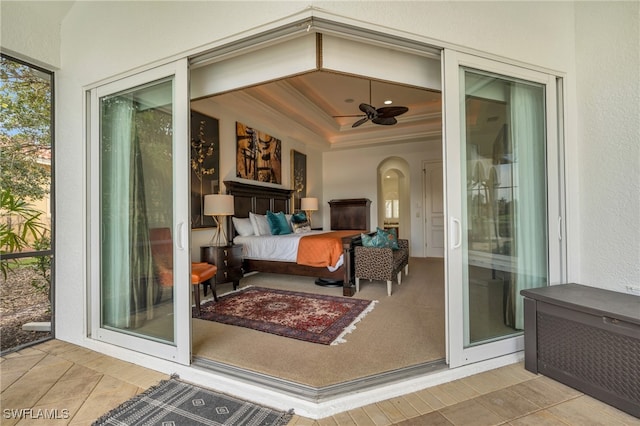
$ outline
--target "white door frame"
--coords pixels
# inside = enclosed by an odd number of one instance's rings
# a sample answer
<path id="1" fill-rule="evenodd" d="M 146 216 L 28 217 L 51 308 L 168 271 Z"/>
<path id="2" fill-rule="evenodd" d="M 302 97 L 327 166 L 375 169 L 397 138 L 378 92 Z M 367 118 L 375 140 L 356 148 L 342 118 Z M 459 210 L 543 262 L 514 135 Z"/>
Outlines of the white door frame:
<path id="1" fill-rule="evenodd" d="M 189 198 L 189 152 L 189 117 L 188 62 L 186 58 L 118 79 L 89 90 L 89 127 L 90 131 L 89 164 L 89 211 L 91 220 L 89 224 L 89 249 L 90 305 L 89 317 L 91 337 L 97 340 L 157 357 L 188 365 L 191 360 L 191 306 Z M 101 324 L 100 257 L 100 237 L 101 233 L 100 208 L 100 113 L 99 102 L 101 97 L 167 78 L 173 78 L 173 174 L 174 196 L 173 202 L 174 268 L 174 311 L 173 319 L 174 342 L 170 344 L 134 336 L 103 328 Z"/>
<path id="2" fill-rule="evenodd" d="M 498 340 L 466 348 L 464 346 L 464 324 L 467 320 L 465 307 L 463 267 L 462 232 L 463 198 L 461 193 L 462 179 L 460 164 L 462 158 L 461 105 L 461 91 L 459 73 L 460 67 L 466 67 L 535 82 L 545 85 L 546 113 L 548 215 L 549 275 L 550 283 L 561 282 L 561 255 L 560 244 L 555 243 L 560 240 L 559 218 L 561 213 L 558 153 L 558 122 L 556 77 L 549 74 L 452 50 L 446 49 L 443 52 L 443 146 L 445 162 L 445 210 L 447 231 L 445 235 L 446 257 L 446 265 L 445 276 L 447 292 L 446 300 L 447 306 L 447 361 L 452 368 L 524 350 L 524 342 L 523 335 Z"/>

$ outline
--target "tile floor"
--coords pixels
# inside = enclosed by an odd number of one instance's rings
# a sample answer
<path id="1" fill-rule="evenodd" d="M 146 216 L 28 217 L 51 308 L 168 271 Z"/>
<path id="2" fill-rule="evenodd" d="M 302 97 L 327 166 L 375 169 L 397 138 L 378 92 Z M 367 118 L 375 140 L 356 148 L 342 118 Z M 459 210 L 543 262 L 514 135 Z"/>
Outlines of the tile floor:
<path id="1" fill-rule="evenodd" d="M 342 413 L 317 421 L 295 415 L 288 425 L 417 425 L 639 425 L 640 420 L 550 379 L 527 372 L 521 364 L 515 364 Z M 125 362 L 64 342 L 53 340 L 5 356 L 0 359 L 2 412 L 0 421 L 1 425 L 88 425 L 101 415 L 168 376 L 130 363 Z M 31 411 L 22 411 L 23 419 L 15 418 L 21 407 Z M 57 417 L 57 420 L 42 420 L 43 415 Z"/>

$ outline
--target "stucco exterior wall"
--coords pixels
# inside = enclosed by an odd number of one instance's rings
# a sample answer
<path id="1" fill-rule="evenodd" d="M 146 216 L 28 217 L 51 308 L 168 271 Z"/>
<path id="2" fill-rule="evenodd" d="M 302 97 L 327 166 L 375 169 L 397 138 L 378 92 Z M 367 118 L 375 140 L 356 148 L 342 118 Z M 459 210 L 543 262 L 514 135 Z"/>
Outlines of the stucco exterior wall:
<path id="1" fill-rule="evenodd" d="M 60 51 L 62 19 L 71 7 L 73 2 L 46 2 L 4 1 L 0 3 L 0 40 L 3 53 L 15 55 L 20 59 L 28 61 L 33 64 L 43 66 L 49 69 L 54 70 L 60 67 Z"/>
<path id="2" fill-rule="evenodd" d="M 580 252 L 577 281 L 588 285 L 626 292 L 629 285 L 638 289 L 636 294 L 640 294 L 640 22 L 640 3 L 636 2 L 577 2 L 576 7 L 576 49 L 577 122 L 575 151 L 578 180 L 578 208 L 575 215 L 578 220 L 578 231 L 573 234 L 580 239 L 578 250 Z"/>

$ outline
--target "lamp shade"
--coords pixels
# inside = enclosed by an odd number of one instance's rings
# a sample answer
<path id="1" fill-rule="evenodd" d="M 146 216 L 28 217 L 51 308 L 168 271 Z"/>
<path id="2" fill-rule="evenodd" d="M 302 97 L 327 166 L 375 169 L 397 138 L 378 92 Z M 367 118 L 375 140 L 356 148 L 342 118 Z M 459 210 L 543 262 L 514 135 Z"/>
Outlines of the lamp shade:
<path id="1" fill-rule="evenodd" d="M 301 198 L 301 210 L 308 211 L 317 211 L 318 209 L 318 199 L 314 197 L 310 197 L 306 198 Z"/>
<path id="2" fill-rule="evenodd" d="M 209 216 L 229 216 L 234 214 L 234 198 L 232 195 L 220 194 L 209 194 L 204 196 L 204 210 L 203 214 Z"/>

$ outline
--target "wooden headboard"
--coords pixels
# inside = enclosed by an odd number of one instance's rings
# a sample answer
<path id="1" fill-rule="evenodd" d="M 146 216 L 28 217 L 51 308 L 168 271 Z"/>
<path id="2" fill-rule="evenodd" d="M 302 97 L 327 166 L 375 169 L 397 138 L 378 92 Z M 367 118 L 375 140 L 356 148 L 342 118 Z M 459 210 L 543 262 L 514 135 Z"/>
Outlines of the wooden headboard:
<path id="1" fill-rule="evenodd" d="M 250 184 L 234 181 L 224 181 L 226 193 L 234 196 L 234 216 L 240 218 L 248 218 L 250 212 L 257 214 L 266 214 L 267 210 L 274 212 L 278 212 L 291 213 L 290 208 L 291 197 L 294 190 L 269 187 Z M 235 231 L 231 219 L 228 222 L 228 235 L 235 237 Z"/>

